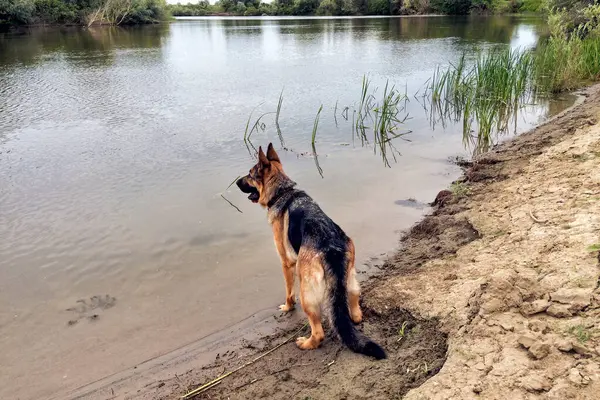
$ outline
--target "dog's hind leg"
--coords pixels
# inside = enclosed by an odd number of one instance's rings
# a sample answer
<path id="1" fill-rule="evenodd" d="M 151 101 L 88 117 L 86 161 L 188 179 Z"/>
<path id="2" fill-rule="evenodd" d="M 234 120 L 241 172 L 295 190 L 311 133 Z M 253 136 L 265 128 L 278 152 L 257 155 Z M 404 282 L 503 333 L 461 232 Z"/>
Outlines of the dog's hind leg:
<path id="1" fill-rule="evenodd" d="M 346 284 L 348 296 L 348 303 L 350 315 L 353 322 L 357 324 L 362 321 L 362 312 L 359 304 L 360 296 L 360 287 L 356 278 L 355 263 L 355 246 L 350 238 L 348 244 L 348 249 L 346 253 L 347 260 L 346 267 L 346 273 L 347 279 Z"/>
<path id="2" fill-rule="evenodd" d="M 321 304 L 324 298 L 325 290 L 324 270 L 319 255 L 313 252 L 301 250 L 297 263 L 297 267 L 300 281 L 300 299 L 303 310 L 307 316 L 311 329 L 311 334 L 310 338 L 300 337 L 295 341 L 299 348 L 307 350 L 317 348 L 324 338 L 324 332 L 321 323 Z"/>

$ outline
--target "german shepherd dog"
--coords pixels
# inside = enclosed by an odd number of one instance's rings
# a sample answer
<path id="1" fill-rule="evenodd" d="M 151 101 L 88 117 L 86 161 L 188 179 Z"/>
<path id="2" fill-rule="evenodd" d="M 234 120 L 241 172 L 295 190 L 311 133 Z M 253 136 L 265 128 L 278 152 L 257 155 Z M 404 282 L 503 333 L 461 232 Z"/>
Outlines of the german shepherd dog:
<path id="1" fill-rule="evenodd" d="M 286 301 L 279 308 L 286 313 L 295 307 L 294 283 L 295 275 L 299 277 L 300 296 L 301 304 L 310 324 L 311 334 L 310 338 L 300 337 L 295 341 L 300 349 L 316 349 L 325 337 L 321 322 L 321 311 L 328 308 L 331 323 L 345 345 L 355 352 L 379 359 L 386 358 L 386 353 L 381 347 L 358 331 L 354 326 L 362 321 L 362 312 L 359 305 L 360 288 L 356 278 L 354 263 L 355 259 L 355 248 L 353 242 L 336 223 L 325 214 L 313 199 L 304 192 L 295 188 L 296 184 L 284 173 L 281 161 L 270 142 L 266 155 L 260 146 L 258 154 L 258 163 L 252 167 L 248 175 L 241 178 L 236 182 L 241 191 L 249 194 L 248 199 L 268 209 L 268 219 L 272 227 L 276 249 L 281 260 L 286 288 Z"/>

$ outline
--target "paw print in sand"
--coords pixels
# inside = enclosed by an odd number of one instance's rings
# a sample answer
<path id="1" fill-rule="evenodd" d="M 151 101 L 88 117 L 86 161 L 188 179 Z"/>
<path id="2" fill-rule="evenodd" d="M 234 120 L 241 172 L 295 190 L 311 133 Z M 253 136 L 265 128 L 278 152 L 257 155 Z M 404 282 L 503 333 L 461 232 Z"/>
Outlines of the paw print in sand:
<path id="1" fill-rule="evenodd" d="M 66 310 L 75 314 L 75 318 L 70 319 L 67 323 L 68 326 L 72 326 L 78 323 L 82 319 L 86 318 L 90 321 L 96 321 L 100 316 L 103 311 L 113 307 L 116 303 L 116 298 L 108 295 L 97 295 L 93 296 L 88 299 L 81 299 L 77 300 L 75 306 L 66 309 Z"/>

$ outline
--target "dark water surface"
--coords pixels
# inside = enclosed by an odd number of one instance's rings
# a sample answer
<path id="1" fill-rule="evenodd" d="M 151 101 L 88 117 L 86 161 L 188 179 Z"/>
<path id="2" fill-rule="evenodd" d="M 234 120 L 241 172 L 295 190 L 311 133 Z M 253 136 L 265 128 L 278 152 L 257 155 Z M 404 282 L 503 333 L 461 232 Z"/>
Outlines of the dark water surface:
<path id="1" fill-rule="evenodd" d="M 60 399 L 70 390 L 169 351 L 267 308 L 276 311 L 284 296 L 283 280 L 264 211 L 232 188 L 224 194 L 244 212 L 240 214 L 219 196 L 231 181 L 251 168 L 252 162 L 242 139 L 249 114 L 275 111 L 280 91 L 285 90 L 280 124 L 287 146 L 297 152 L 281 152 L 285 169 L 356 241 L 360 271 L 364 262 L 394 248 L 399 232 L 418 220 L 427 209 L 412 205 L 428 202 L 460 172 L 447 158 L 468 153 L 462 146 L 460 125 L 432 130 L 426 114 L 414 96 L 438 66 L 458 59 L 463 52 L 474 55 L 492 45 L 533 46 L 544 27 L 540 20 L 510 17 L 476 18 L 416 17 L 412 18 L 216 19 L 183 19 L 171 24 L 133 28 L 52 28 L 0 33 L 0 398 L 40 399 L 53 395 Z M 364 73 L 381 89 L 387 79 L 408 94 L 406 129 L 413 132 L 395 144 L 402 156 L 388 169 L 369 147 L 353 146 L 351 122 L 341 117 L 340 110 L 358 102 Z M 568 106 L 569 98 L 528 107 L 519 117 L 519 132 Z M 311 157 L 298 154 L 309 152 L 314 116 L 322 104 L 317 141 L 322 179 Z M 271 115 L 266 117 L 266 130 L 253 133 L 254 144 L 279 143 Z M 333 115 L 338 102 L 337 126 Z"/>

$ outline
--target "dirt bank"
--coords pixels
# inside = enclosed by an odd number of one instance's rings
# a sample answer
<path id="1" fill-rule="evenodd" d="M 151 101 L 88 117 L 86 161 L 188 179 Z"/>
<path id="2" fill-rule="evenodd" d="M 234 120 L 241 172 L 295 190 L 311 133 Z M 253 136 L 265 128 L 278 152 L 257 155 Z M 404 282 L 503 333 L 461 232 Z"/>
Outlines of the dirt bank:
<path id="1" fill-rule="evenodd" d="M 568 399 L 597 399 L 600 392 L 600 259 L 595 246 L 600 242 L 600 124 L 600 86 L 587 89 L 585 102 L 535 130 L 502 145 L 466 167 L 464 178 L 439 197 L 433 212 L 402 237 L 399 250 L 383 266 L 380 274 L 364 285 L 365 322 L 361 328 L 385 347 L 390 359 L 377 363 L 343 349 L 336 338 L 328 337 L 320 350 L 308 352 L 298 350 L 292 341 L 198 396 L 209 399 L 334 399 L 394 398 L 417 399 Z M 176 399 L 188 390 L 232 370 L 282 342 L 303 324 L 293 317 L 283 317 L 297 322 L 288 330 L 219 356 L 212 365 L 146 387 L 133 398 Z"/>

